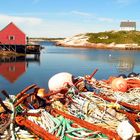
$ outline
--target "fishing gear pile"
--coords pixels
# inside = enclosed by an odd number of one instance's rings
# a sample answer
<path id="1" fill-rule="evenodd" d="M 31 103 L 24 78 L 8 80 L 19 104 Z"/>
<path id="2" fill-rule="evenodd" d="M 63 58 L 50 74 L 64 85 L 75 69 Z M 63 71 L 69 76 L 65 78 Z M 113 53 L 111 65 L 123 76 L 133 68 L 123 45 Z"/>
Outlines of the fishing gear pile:
<path id="1" fill-rule="evenodd" d="M 98 80 L 94 78 L 94 76 L 98 70 L 97 68 L 91 75 L 86 75 L 83 77 L 76 77 L 69 73 L 65 72 L 59 73 L 55 75 L 48 81 L 48 85 L 49 89 L 42 88 L 34 84 L 27 87 L 20 92 L 15 95 L 10 95 L 4 90 L 1 91 L 1 94 L 7 98 L 3 101 L 0 97 L 0 139 L 3 140 L 48 140 L 109 140 L 131 140 L 140 139 L 140 78 L 139 74 L 131 73 L 127 76 L 123 74 L 116 76 L 112 76 L 105 80 Z"/>

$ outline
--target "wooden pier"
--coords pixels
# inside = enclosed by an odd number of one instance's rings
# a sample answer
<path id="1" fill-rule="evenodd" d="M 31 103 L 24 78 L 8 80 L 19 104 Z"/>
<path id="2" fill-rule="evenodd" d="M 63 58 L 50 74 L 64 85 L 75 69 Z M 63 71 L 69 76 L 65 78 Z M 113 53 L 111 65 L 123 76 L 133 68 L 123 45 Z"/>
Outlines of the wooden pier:
<path id="1" fill-rule="evenodd" d="M 40 54 L 34 54 L 30 55 L 31 54 L 24 56 L 19 56 L 5 57 L 1 57 L 0 60 L 0 64 L 3 63 L 7 63 L 10 62 L 8 63 L 17 62 L 23 62 L 32 63 L 36 63 L 40 64 Z"/>
<path id="2" fill-rule="evenodd" d="M 30 54 L 40 54 L 41 46 L 37 44 L 33 44 L 19 45 L 14 44 L 16 45 L 2 44 L 0 44 L 0 51 L 12 51 L 17 53 Z"/>

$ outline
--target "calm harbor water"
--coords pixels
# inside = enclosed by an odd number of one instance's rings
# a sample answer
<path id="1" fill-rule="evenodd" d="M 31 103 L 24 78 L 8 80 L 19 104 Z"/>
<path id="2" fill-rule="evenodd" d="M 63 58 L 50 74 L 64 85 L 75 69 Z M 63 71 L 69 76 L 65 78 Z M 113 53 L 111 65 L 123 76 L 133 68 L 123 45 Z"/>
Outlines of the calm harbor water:
<path id="1" fill-rule="evenodd" d="M 51 42 L 42 42 L 41 44 L 44 48 L 41 52 L 40 56 L 38 56 L 30 55 L 25 58 L 21 57 L 22 58 L 18 58 L 6 59 L 0 60 L 0 90 L 4 89 L 10 93 L 8 94 L 15 94 L 17 93 L 29 85 L 34 84 L 34 83 L 41 87 L 47 88 L 48 86 L 48 82 L 49 78 L 53 76 L 55 74 L 61 72 L 67 72 L 71 73 L 76 76 L 83 76 L 87 74 L 91 74 L 97 67 L 99 69 L 95 76 L 95 78 L 100 79 L 106 79 L 110 76 L 113 75 L 117 75 L 123 73 L 127 74 L 133 71 L 139 73 L 140 71 L 140 52 L 138 51 L 129 51 L 103 50 L 99 50 L 80 48 L 71 48 L 57 47 Z"/>

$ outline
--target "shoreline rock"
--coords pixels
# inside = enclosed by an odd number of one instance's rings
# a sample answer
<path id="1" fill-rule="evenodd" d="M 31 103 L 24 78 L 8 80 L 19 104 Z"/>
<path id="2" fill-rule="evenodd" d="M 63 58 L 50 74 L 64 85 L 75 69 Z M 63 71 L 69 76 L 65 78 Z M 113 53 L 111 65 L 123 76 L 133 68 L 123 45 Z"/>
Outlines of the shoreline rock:
<path id="1" fill-rule="evenodd" d="M 78 35 L 75 35 L 77 36 L 67 38 L 63 40 L 60 40 L 56 41 L 55 45 L 58 46 L 68 47 L 79 48 L 84 48 L 99 49 L 112 49 L 116 50 L 114 49 L 119 50 L 140 50 L 140 46 L 137 44 L 116 44 L 113 42 L 109 44 L 101 43 L 91 43 L 87 41 L 88 39 L 88 37 L 86 35 L 82 34 Z"/>
<path id="2" fill-rule="evenodd" d="M 113 46 L 110 44 L 101 44 L 103 43 L 95 44 L 93 43 L 89 44 L 91 43 L 87 44 L 89 43 L 82 45 L 70 45 L 56 42 L 56 46 L 68 47 L 75 48 L 86 48 L 91 49 L 89 48 L 94 49 L 109 49 L 116 50 L 114 49 L 119 50 L 140 50 L 140 46 L 134 46 L 131 44 L 127 45 L 129 44 L 116 44 Z"/>

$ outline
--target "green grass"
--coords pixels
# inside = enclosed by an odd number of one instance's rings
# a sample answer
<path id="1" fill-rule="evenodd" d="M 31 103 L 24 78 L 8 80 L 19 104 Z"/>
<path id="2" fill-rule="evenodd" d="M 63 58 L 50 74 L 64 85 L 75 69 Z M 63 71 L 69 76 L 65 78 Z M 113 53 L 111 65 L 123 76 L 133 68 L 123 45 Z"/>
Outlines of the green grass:
<path id="1" fill-rule="evenodd" d="M 140 45 L 140 32 L 138 31 L 120 31 L 114 32 L 116 31 L 108 31 L 110 32 L 106 32 L 92 33 L 88 33 L 85 35 L 89 36 L 89 40 L 88 41 L 92 43 L 102 43 L 109 44 L 115 42 L 113 43 L 120 44 L 129 44 L 133 43 L 138 44 Z"/>

